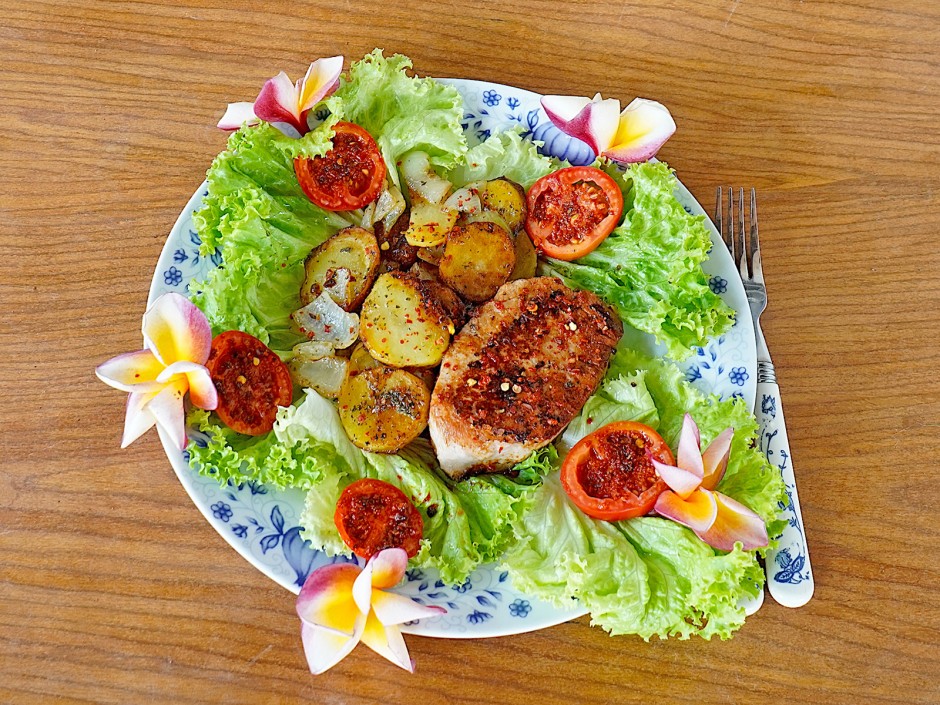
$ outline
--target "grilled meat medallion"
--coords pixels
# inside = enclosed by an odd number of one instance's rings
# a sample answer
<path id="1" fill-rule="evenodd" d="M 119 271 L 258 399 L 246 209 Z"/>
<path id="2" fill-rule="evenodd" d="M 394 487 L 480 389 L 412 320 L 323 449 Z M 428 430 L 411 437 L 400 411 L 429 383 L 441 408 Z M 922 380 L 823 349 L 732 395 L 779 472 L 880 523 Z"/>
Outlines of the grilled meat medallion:
<path id="1" fill-rule="evenodd" d="M 445 354 L 430 403 L 429 430 L 441 468 L 453 478 L 508 469 L 557 437 L 578 413 L 599 384 L 622 333 L 622 325 L 612 310 L 590 291 L 574 291 L 553 276 L 512 281 L 502 286 L 493 299 L 483 304 L 455 338 Z"/>

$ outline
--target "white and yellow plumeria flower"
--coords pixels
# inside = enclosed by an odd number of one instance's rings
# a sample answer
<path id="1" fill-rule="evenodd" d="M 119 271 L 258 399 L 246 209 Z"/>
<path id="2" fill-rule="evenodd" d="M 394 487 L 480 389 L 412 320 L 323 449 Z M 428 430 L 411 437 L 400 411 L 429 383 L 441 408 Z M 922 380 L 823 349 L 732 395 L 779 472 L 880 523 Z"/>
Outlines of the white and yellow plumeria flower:
<path id="1" fill-rule="evenodd" d="M 145 349 L 116 356 L 96 368 L 96 374 L 100 380 L 115 388 L 129 393 L 122 444 L 123 449 L 156 424 L 166 432 L 182 450 L 186 444 L 184 397 L 188 390 L 192 403 L 197 407 L 209 410 L 215 409 L 218 402 L 217 392 L 205 364 L 208 358 L 212 339 L 211 328 L 204 314 L 186 298 L 176 293 L 167 293 L 158 298 L 144 315 L 142 325 Z"/>
<path id="2" fill-rule="evenodd" d="M 360 641 L 385 658 L 404 669 L 413 672 L 414 667 L 399 627 L 403 623 L 446 613 L 442 607 L 419 605 L 407 597 L 386 591 L 399 583 L 404 575 L 408 558 L 403 548 L 384 549 L 371 558 L 364 568 L 351 564 L 335 564 L 321 567 L 309 575 L 297 599 L 297 611 L 302 621 L 301 634 L 308 664 L 313 675 L 323 673 L 347 656 Z"/>
<path id="3" fill-rule="evenodd" d="M 749 508 L 714 489 L 723 477 L 729 461 L 733 429 L 727 428 L 715 438 L 704 451 L 700 451 L 700 437 L 698 428 L 690 414 L 685 414 L 677 451 L 677 462 L 675 466 L 664 464 L 653 458 L 652 462 L 658 474 L 670 488 L 660 495 L 654 507 L 656 513 L 692 529 L 700 539 L 717 549 L 728 551 L 733 549 L 736 542 L 740 542 L 745 551 L 769 545 L 765 522 Z"/>
<path id="4" fill-rule="evenodd" d="M 245 102 L 231 103 L 217 126 L 225 130 L 237 130 L 244 124 L 252 125 L 264 121 L 280 126 L 285 123 L 302 135 L 309 131 L 306 114 L 318 103 L 331 94 L 338 88 L 344 60 L 343 55 L 319 59 L 311 64 L 302 80 L 292 83 L 284 71 L 266 81 L 254 103 Z"/>
<path id="5" fill-rule="evenodd" d="M 561 131 L 586 143 L 596 154 L 621 163 L 641 162 L 653 157 L 675 131 L 676 125 L 668 109 L 658 102 L 636 98 L 621 112 L 619 99 L 603 99 L 599 93 L 592 99 L 574 96 L 544 96 L 541 103 L 549 118 Z"/>

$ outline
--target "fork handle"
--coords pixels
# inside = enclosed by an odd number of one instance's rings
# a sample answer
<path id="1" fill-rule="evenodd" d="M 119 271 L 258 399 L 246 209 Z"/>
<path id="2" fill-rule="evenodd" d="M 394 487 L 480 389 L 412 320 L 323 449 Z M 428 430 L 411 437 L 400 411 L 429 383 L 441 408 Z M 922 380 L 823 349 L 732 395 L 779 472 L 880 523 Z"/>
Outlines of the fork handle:
<path id="1" fill-rule="evenodd" d="M 776 602 L 787 607 L 798 607 L 807 603 L 814 593 L 814 582 L 794 475 L 782 404 L 772 363 L 760 361 L 758 365 L 758 374 L 756 414 L 760 430 L 759 443 L 770 464 L 779 469 L 786 488 L 786 503 L 781 503 L 781 516 L 787 523 L 779 540 L 777 548 L 769 550 L 766 555 L 766 571 L 769 591 Z"/>

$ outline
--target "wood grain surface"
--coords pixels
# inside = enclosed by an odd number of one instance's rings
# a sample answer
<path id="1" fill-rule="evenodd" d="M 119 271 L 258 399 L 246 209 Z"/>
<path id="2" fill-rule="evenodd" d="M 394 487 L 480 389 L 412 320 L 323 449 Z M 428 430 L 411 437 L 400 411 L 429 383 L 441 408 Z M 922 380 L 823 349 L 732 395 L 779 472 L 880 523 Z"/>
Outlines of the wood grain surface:
<path id="1" fill-rule="evenodd" d="M 430 2 L 4 0 L 0 5 L 0 649 L 0 702 L 7 703 L 674 703 L 940 703 L 940 565 L 937 552 L 940 445 L 940 5 L 930 0 L 557 2 L 479 2 L 464 6 Z M 777 365 L 815 570 L 817 596 L 805 608 L 789 611 L 770 602 L 729 642 L 657 641 L 609 637 L 584 619 L 532 634 L 481 641 L 407 640 L 419 670 L 409 677 L 363 647 L 322 678 L 306 673 L 292 596 L 242 560 L 203 520 L 176 480 L 154 433 L 119 451 L 124 397 L 94 379 L 95 364 L 139 345 L 139 325 L 153 268 L 170 227 L 226 138 L 213 126 L 227 102 L 254 97 L 262 81 L 281 69 L 297 76 L 312 58 L 340 53 L 355 59 L 376 46 L 410 55 L 421 74 L 489 79 L 547 93 L 641 95 L 668 103 L 680 129 L 660 154 L 709 208 L 716 184 L 756 185 L 760 192 L 764 264 L 771 296 L 764 327 Z"/>

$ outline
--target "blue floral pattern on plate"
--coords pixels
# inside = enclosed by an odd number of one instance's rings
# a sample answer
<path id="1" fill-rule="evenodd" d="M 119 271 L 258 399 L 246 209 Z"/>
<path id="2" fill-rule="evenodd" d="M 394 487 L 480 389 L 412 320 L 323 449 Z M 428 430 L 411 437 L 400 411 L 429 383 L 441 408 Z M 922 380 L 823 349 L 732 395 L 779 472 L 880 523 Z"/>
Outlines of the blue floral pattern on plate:
<path id="1" fill-rule="evenodd" d="M 709 286 L 713 293 L 720 295 L 727 291 L 728 284 L 727 280 L 717 275 L 715 275 L 709 279 Z"/>
<path id="2" fill-rule="evenodd" d="M 313 549 L 300 538 L 299 517 L 303 507 L 303 493 L 298 490 L 280 491 L 254 483 L 220 486 L 215 479 L 198 475 L 188 467 L 188 452 L 179 453 L 161 432 L 161 440 L 180 481 L 207 520 L 246 560 L 278 583 L 296 593 L 309 573 L 321 565 L 349 560 L 329 557 Z M 585 613 L 576 605 L 562 610 L 515 590 L 507 573 L 492 566 L 482 566 L 461 586 L 448 586 L 432 571 L 409 569 L 399 591 L 420 603 L 441 605 L 449 611 L 443 616 L 405 626 L 405 631 L 434 637 L 477 638 L 510 634 L 548 627 Z M 471 143 L 478 143 L 493 133 L 519 127 L 526 138 L 543 143 L 539 150 L 575 164 L 590 164 L 595 156 L 587 145 L 562 133 L 549 121 L 540 106 L 539 95 L 521 89 L 478 81 L 443 79 L 458 88 L 465 100 L 464 129 Z M 725 397 L 738 396 L 753 404 L 756 374 L 756 357 L 751 316 L 739 316 L 731 330 L 700 349 L 682 366 L 687 378 L 699 388 Z M 192 213 L 199 207 L 206 192 L 204 183 L 189 201 L 172 230 L 157 265 L 150 290 L 149 303 L 168 291 L 186 292 L 192 279 L 203 279 L 208 271 L 222 264 L 219 251 L 206 258 L 199 255 L 200 240 L 192 222 Z M 711 289 L 737 311 L 747 311 L 746 297 L 729 256 L 724 247 L 716 247 L 705 267 Z M 691 214 L 705 215 L 695 198 L 680 184 L 676 195 Z M 649 341 L 650 350 L 658 349 Z"/>

